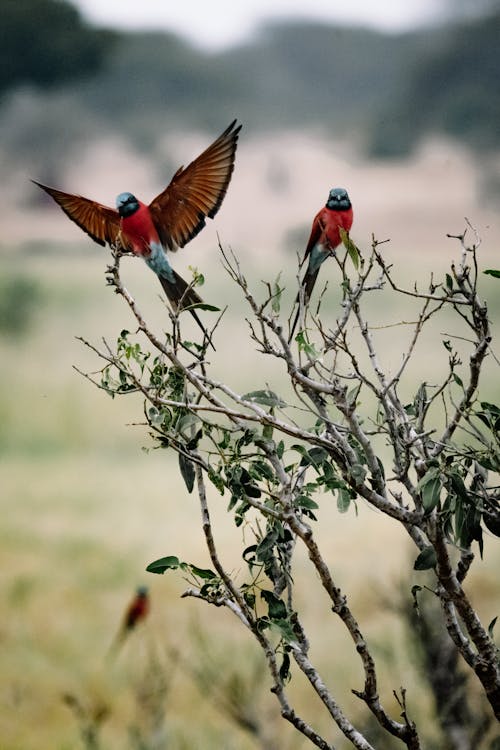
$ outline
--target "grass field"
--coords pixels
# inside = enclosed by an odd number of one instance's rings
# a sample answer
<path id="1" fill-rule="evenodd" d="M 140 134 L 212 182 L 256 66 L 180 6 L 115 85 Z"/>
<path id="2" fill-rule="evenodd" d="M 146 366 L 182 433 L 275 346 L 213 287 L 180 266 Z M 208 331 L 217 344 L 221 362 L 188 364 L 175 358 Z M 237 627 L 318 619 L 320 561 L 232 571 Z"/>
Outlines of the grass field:
<path id="1" fill-rule="evenodd" d="M 143 419 L 140 399 L 111 399 L 74 371 L 73 364 L 87 373 L 100 367 L 95 356 L 74 337 L 113 342 L 122 329 L 134 326 L 129 311 L 104 284 L 105 251 L 79 240 L 64 216 L 37 211 L 26 214 L 25 237 L 18 230 L 17 243 L 1 249 L 0 272 L 5 280 L 20 275 L 36 280 L 40 294 L 29 329 L 23 334 L 2 336 L 0 383 L 1 540 L 0 593 L 4 615 L 0 627 L 0 750 L 67 750 L 81 746 L 78 732 L 102 718 L 102 748 L 162 747 L 160 739 L 167 736 L 170 748 L 252 748 L 256 745 L 201 693 L 173 651 L 195 664 L 213 650 L 229 680 L 240 669 L 245 676 L 242 694 L 268 722 L 270 737 L 284 750 L 307 746 L 281 723 L 265 678 L 253 679 L 258 661 L 251 644 L 225 613 L 179 597 L 186 584 L 175 574 L 159 577 L 144 573 L 148 562 L 168 553 L 207 566 L 196 498 L 187 494 L 172 455 L 153 447 L 144 427 L 130 425 Z M 414 165 L 383 167 L 340 162 L 334 152 L 327 155 L 359 191 L 360 218 L 355 225 L 358 244 L 368 246 L 372 229 L 397 239 L 386 249 L 400 278 L 425 283 L 431 268 L 442 274 L 458 248 L 443 233 L 462 231 L 464 212 L 484 230 L 484 267 L 498 267 L 499 219 L 467 203 L 473 173 L 466 159 L 447 153 L 449 171 L 444 178 L 427 153 Z M 319 514 L 318 535 L 338 582 L 347 591 L 380 659 L 384 701 L 391 702 L 392 689 L 405 685 L 419 697 L 414 715 L 425 718 L 431 707 L 420 699 L 417 672 L 397 655 L 406 647 L 397 618 L 386 603 L 389 590 L 397 600 L 411 551 L 404 537 L 382 517 L 365 507 L 341 517 L 325 498 Z M 287 230 L 307 226 L 314 189 L 301 193 L 293 176 L 322 171 L 319 155 L 300 139 L 291 152 L 289 204 L 297 208 L 285 218 L 286 202 L 257 182 L 256 145 L 241 148 L 242 173 L 235 176 L 234 196 L 229 194 L 222 236 L 239 253 L 243 268 L 255 284 L 282 271 L 290 304 L 295 293 L 296 257 L 283 240 Z M 215 372 L 243 391 L 268 385 L 280 391 L 284 376 L 274 363 L 253 352 L 244 320 L 245 308 L 222 270 L 212 225 L 176 264 L 183 272 L 191 262 L 206 274 L 205 300 L 230 306 L 216 340 Z M 359 686 L 359 667 L 339 626 L 333 621 L 317 581 L 310 582 L 306 558 L 298 558 L 297 581 L 313 643 L 312 653 L 325 677 L 333 680 L 344 707 L 359 710 L 349 688 Z M 114 664 L 106 661 L 106 653 L 134 587 L 145 582 L 151 588 L 152 616 L 131 638 Z M 469 583 L 485 623 L 497 615 L 499 553 L 487 537 L 484 555 Z M 161 326 L 167 316 L 153 275 L 137 261 L 124 261 L 124 277 L 147 317 Z M 243 566 L 238 552 L 241 534 L 224 515 L 226 499 L 211 497 L 216 535 L 226 567 L 237 571 Z M 442 366 L 439 330 L 436 341 L 423 341 L 407 392 Z M 315 726 L 328 732 L 328 720 L 300 680 L 291 689 Z M 399 357 L 409 333 L 405 327 L 380 330 L 380 347 L 387 360 Z M 450 185 L 447 209 L 419 207 L 419 188 L 431 175 L 426 201 L 438 201 L 439 179 Z M 374 324 L 408 319 L 410 312 L 380 303 L 373 308 Z M 496 281 L 484 277 L 483 287 L 497 331 L 500 307 Z M 489 358 L 483 397 L 495 401 L 498 389 L 497 365 Z M 384 205 L 375 175 L 376 168 L 387 195 Z M 140 746 L 137 733 L 141 731 L 151 744 Z M 262 203 L 262 222 L 252 214 Z M 73 710 L 62 697 L 72 695 Z M 82 711 L 78 720 L 75 699 Z"/>

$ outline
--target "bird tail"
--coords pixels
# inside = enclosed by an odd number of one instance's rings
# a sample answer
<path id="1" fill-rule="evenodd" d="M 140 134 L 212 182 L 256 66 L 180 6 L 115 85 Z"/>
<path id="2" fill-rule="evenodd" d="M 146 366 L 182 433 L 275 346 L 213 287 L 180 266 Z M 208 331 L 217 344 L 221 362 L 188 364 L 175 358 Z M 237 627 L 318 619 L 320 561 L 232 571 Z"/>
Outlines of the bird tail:
<path id="1" fill-rule="evenodd" d="M 174 282 L 163 276 L 158 276 L 164 290 L 175 312 L 188 308 L 192 305 L 198 304 L 204 302 L 197 293 L 181 276 L 171 269 L 174 275 Z M 202 323 L 195 310 L 191 309 L 189 311 L 202 331 L 210 345 L 215 350 L 210 335 Z"/>
<path id="2" fill-rule="evenodd" d="M 288 342 L 290 344 L 293 338 L 294 334 L 299 318 L 301 309 L 300 300 L 303 295 L 303 308 L 307 305 L 310 299 L 319 271 L 319 266 L 316 270 L 311 272 L 309 268 L 307 270 L 302 281 L 302 289 L 297 296 L 295 302 L 297 309 L 293 323 L 290 332 Z"/>
<path id="3" fill-rule="evenodd" d="M 128 634 L 128 630 L 124 627 L 120 627 L 109 647 L 106 656 L 107 659 L 114 660 L 117 656 L 120 651 L 122 646 L 125 641 Z"/>

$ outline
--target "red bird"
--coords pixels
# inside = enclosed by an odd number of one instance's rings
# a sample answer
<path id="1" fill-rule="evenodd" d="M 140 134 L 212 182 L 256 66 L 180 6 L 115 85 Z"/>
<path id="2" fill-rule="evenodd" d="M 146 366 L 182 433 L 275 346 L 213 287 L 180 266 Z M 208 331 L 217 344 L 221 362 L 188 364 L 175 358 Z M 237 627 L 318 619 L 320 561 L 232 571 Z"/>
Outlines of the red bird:
<path id="1" fill-rule="evenodd" d="M 303 304 L 307 304 L 311 296 L 321 264 L 329 257 L 333 255 L 336 247 L 341 244 L 340 228 L 348 232 L 353 224 L 353 209 L 347 191 L 342 188 L 334 188 L 330 191 L 326 204 L 317 214 L 314 219 L 309 239 L 301 266 L 309 256 L 308 266 L 302 281 L 303 293 Z M 291 341 L 299 318 L 300 310 L 300 304 L 290 332 L 289 341 Z M 300 293 L 295 301 L 297 305 L 300 300 Z"/>
<path id="2" fill-rule="evenodd" d="M 174 310 L 178 311 L 202 301 L 198 294 L 174 271 L 168 259 L 167 250 L 174 252 L 195 237 L 205 225 L 205 217 L 213 218 L 219 209 L 227 190 L 234 167 L 235 155 L 241 125 L 236 128 L 236 120 L 199 156 L 185 168 L 179 167 L 168 186 L 147 206 L 130 193 L 126 192 L 117 195 L 116 210 L 84 197 L 69 194 L 33 181 L 55 200 L 66 214 L 97 243 L 103 246 L 107 243 L 124 252 L 130 251 L 145 260 L 147 264 L 157 275 Z M 206 335 L 205 330 L 194 310 L 190 311 Z"/>
<path id="3" fill-rule="evenodd" d="M 135 595 L 125 612 L 121 626 L 110 648 L 110 654 L 115 654 L 123 643 L 132 630 L 136 627 L 139 622 L 145 619 L 149 612 L 150 608 L 150 603 L 147 586 L 138 587 Z"/>

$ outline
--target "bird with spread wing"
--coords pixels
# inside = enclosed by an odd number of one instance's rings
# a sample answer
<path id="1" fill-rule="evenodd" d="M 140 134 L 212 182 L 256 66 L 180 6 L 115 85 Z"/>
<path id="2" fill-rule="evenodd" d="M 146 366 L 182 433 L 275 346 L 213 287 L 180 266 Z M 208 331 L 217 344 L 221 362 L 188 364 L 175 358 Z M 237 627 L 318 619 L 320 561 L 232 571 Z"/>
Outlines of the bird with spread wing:
<path id="1" fill-rule="evenodd" d="M 168 186 L 147 205 L 128 192 L 120 193 L 116 199 L 116 210 L 88 198 L 67 193 L 34 181 L 41 188 L 51 196 L 67 215 L 74 222 L 96 242 L 103 246 L 107 244 L 123 252 L 130 252 L 143 258 L 148 266 L 156 273 L 175 312 L 202 303 L 201 298 L 193 288 L 185 282 L 171 266 L 167 251 L 174 251 L 183 247 L 205 227 L 206 217 L 214 218 L 223 201 L 233 172 L 238 138 L 241 126 L 234 120 L 222 134 L 201 154 L 185 168 L 179 167 Z M 208 335 L 194 309 L 189 309 L 204 333 Z"/>

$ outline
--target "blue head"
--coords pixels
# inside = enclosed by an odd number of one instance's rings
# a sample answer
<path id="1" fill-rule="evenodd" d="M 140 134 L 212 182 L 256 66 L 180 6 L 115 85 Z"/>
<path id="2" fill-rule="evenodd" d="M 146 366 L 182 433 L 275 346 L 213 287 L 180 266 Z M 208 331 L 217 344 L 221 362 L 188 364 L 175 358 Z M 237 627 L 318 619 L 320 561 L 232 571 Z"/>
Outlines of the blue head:
<path id="1" fill-rule="evenodd" d="M 330 190 L 328 198 L 326 205 L 327 208 L 335 210 L 347 210 L 351 208 L 351 203 L 348 194 L 346 190 L 342 188 L 334 188 Z"/>
<path id="2" fill-rule="evenodd" d="M 132 194 L 128 192 L 125 192 L 118 195 L 116 199 L 116 207 L 121 217 L 125 218 L 131 215 L 137 211 L 139 207 L 139 203 L 136 197 Z"/>

